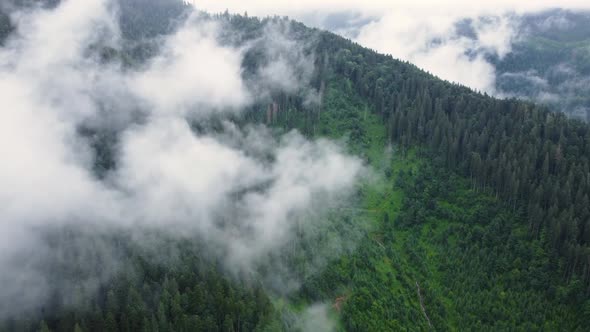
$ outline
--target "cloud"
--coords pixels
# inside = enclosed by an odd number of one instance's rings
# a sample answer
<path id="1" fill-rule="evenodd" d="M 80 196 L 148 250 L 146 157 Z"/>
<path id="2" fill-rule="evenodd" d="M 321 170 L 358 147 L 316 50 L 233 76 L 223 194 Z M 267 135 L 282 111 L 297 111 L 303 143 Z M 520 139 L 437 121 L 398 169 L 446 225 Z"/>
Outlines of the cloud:
<path id="1" fill-rule="evenodd" d="M 519 12 L 545 9 L 557 7 L 554 0 L 531 0 L 517 1 L 502 0 L 491 2 L 475 2 L 464 0 L 453 0 L 442 2 L 434 0 L 418 0 L 410 2 L 401 0 L 373 0 L 360 2 L 355 0 L 328 0 L 324 1 L 304 0 L 295 2 L 284 0 L 251 0 L 247 1 L 233 0 L 221 2 L 213 0 L 193 0 L 194 5 L 198 8 L 212 12 L 221 12 L 227 9 L 233 12 L 240 13 L 247 12 L 258 16 L 273 15 L 289 15 L 295 17 L 304 13 L 310 13 L 316 11 L 322 12 L 347 11 L 353 11 L 368 14 L 380 14 L 390 11 L 398 11 L 408 9 L 422 11 L 424 15 L 429 15 L 435 12 L 461 12 L 465 14 L 461 16 L 472 16 L 486 11 L 493 12 L 513 10 Z M 577 9 L 590 7 L 586 1 L 578 0 L 565 0 L 559 2 L 559 7 Z"/>
<path id="2" fill-rule="evenodd" d="M 392 12 L 377 21 L 370 23 L 361 29 L 356 39 L 362 44 L 389 54 L 401 59 L 409 61 L 441 78 L 468 86 L 477 90 L 494 94 L 495 82 L 495 68 L 488 60 L 489 55 L 493 55 L 501 58 L 510 52 L 512 39 L 515 33 L 515 24 L 510 16 L 499 16 L 477 17 L 471 20 L 467 21 L 473 35 L 462 35 L 458 29 L 457 24 L 462 17 L 442 12 L 438 15 L 422 16 L 417 12 Z"/>
<path id="3" fill-rule="evenodd" d="M 308 308 L 301 314 L 297 323 L 297 327 L 303 331 L 308 331 L 327 332 L 336 331 L 336 325 L 333 320 L 329 316 L 329 309 L 328 305 L 324 304 L 314 304 Z"/>
<path id="4" fill-rule="evenodd" d="M 561 1 L 557 5 L 555 1 L 543 0 L 476 2 L 463 0 L 441 1 L 429 0 L 405 1 L 376 0 L 368 1 L 338 0 L 318 1 L 306 0 L 294 2 L 282 0 L 276 1 L 258 0 L 244 1 L 232 0 L 223 2 L 208 0 L 194 0 L 196 8 L 214 12 L 220 12 L 228 9 L 232 12 L 241 13 L 246 12 L 260 16 L 271 15 L 288 15 L 311 25 L 331 30 L 354 40 L 362 45 L 403 60 L 409 61 L 443 79 L 459 83 L 481 91 L 496 94 L 495 84 L 496 76 L 494 65 L 489 61 L 490 56 L 502 58 L 511 51 L 511 42 L 519 33 L 516 18 L 520 14 L 539 11 L 557 7 L 571 9 L 590 9 L 588 1 L 570 0 Z M 466 19 L 472 20 L 477 39 L 469 38 L 457 34 L 455 23 Z M 564 24 L 563 20 L 555 20 L 546 24 Z M 335 11 L 345 14 L 334 17 Z"/>
<path id="5" fill-rule="evenodd" d="M 99 220 L 109 213 L 110 195 L 107 189 L 93 178 L 89 170 L 92 156 L 87 146 L 77 138 L 76 126 L 87 116 L 96 111 L 92 90 L 97 72 L 90 59 L 84 56 L 87 46 L 109 34 L 115 37 L 113 22 L 103 1 L 92 0 L 84 3 L 71 1 L 64 4 L 60 11 L 53 12 L 36 10 L 31 12 L 14 14 L 20 38 L 11 39 L 5 48 L 0 48 L 0 97 L 3 102 L 3 110 L 0 114 L 0 154 L 4 157 L 0 167 L 0 228 L 0 268 L 3 272 L 1 279 L 5 287 L 0 293 L 0 304 L 3 312 L 36 302 L 47 291 L 35 268 L 22 257 L 34 257 L 44 252 L 34 231 L 50 224 L 58 227 L 68 220 L 78 220 L 82 223 L 89 219 Z"/>
<path id="6" fill-rule="evenodd" d="M 0 264 L 2 288 L 0 292 L 0 312 L 10 314 L 42 305 L 53 288 L 72 296 L 58 281 L 49 279 L 50 267 L 84 262 L 66 258 L 74 251 L 84 257 L 93 251 L 107 267 L 79 282 L 90 291 L 117 270 L 118 256 L 103 240 L 109 232 L 130 231 L 140 243 L 142 230 L 151 229 L 174 236 L 195 236 L 210 244 L 211 251 L 234 273 L 255 273 L 257 264 L 295 239 L 293 230 L 308 223 L 320 223 L 334 202 L 353 190 L 364 169 L 359 159 L 348 155 L 337 145 L 325 140 L 310 141 L 295 132 L 280 136 L 261 126 L 242 128 L 227 119 L 223 121 L 223 128 L 207 129 L 207 122 L 211 115 L 235 114 L 263 96 L 270 96 L 268 81 L 286 93 L 304 90 L 313 69 L 313 56 L 302 51 L 304 47 L 291 40 L 288 29 L 267 29 L 261 39 L 269 59 L 258 71 L 264 83 L 244 80 L 241 65 L 250 45 L 238 47 L 219 43 L 219 33 L 226 27 L 191 16 L 176 32 L 164 38 L 157 54 L 140 67 L 126 68 L 115 58 L 109 63 L 96 54 L 105 46 L 121 50 L 121 39 L 113 3 L 107 0 L 70 1 L 50 10 L 37 8 L 11 13 L 18 30 L 0 50 L 0 98 L 4 103 L 0 116 L 0 202 Z M 94 172 L 95 154 L 92 135 L 84 132 L 84 128 L 107 131 L 116 137 L 111 147 L 115 166 L 101 178 Z M 76 241 L 47 241 L 48 234 L 67 228 L 79 229 L 91 239 Z M 206 128 L 197 132 L 190 127 L 197 122 Z"/>
<path id="7" fill-rule="evenodd" d="M 75 126 L 86 116 L 97 111 L 90 92 L 93 84 L 89 78 L 97 73 L 88 67 L 90 61 L 83 57 L 84 49 L 81 41 L 93 41 L 96 36 L 93 31 L 95 24 L 84 24 L 105 18 L 104 23 L 110 23 L 104 7 L 100 6 L 99 1 L 89 1 L 87 6 L 68 2 L 60 13 L 37 12 L 29 13 L 31 20 L 19 19 L 19 33 L 27 37 L 11 41 L 8 48 L 0 49 L 0 77 L 1 95 L 5 108 L 1 114 L 0 153 L 4 156 L 0 168 L 1 196 L 4 203 L 2 210 L 3 222 L 16 225 L 44 218 L 46 213 L 53 219 L 60 219 L 75 212 L 91 197 L 99 196 L 102 189 L 92 178 L 87 169 L 92 157 L 86 146 L 76 140 Z M 41 36 L 47 31 L 60 35 L 54 40 Z M 73 13 L 85 15 L 87 19 L 83 19 Z M 76 29 L 69 29 L 68 24 Z"/>
<path id="8" fill-rule="evenodd" d="M 167 119 L 129 130 L 123 136 L 120 166 L 110 179 L 127 195 L 123 198 L 125 205 L 137 223 L 161 226 L 167 229 L 194 230 L 201 234 L 207 234 L 207 238 L 217 246 L 227 246 L 228 262 L 234 267 L 249 269 L 257 259 L 263 257 L 290 239 L 294 221 L 305 222 L 298 215 L 310 215 L 308 208 L 318 212 L 322 210 L 314 202 L 322 201 L 329 202 L 330 198 L 352 187 L 363 168 L 359 160 L 345 156 L 340 148 L 330 142 L 322 140 L 310 142 L 294 131 L 278 141 L 264 129 L 252 127 L 245 132 L 237 129 L 220 137 L 210 136 L 196 136 L 185 121 L 178 119 Z M 255 155 L 229 143 L 227 135 L 235 142 L 240 142 L 247 147 L 265 146 L 263 155 Z"/>
<path id="9" fill-rule="evenodd" d="M 543 31 L 547 31 L 555 29 L 560 30 L 566 30 L 572 28 L 573 26 L 572 22 L 567 18 L 566 13 L 558 13 L 558 14 L 546 18 L 540 22 L 536 22 L 536 27 Z"/>
<path id="10" fill-rule="evenodd" d="M 221 26 L 213 22 L 200 22 L 195 13 L 170 38 L 165 41 L 160 54 L 151 60 L 147 69 L 132 76 L 128 84 L 138 97 L 147 103 L 147 107 L 157 112 L 172 113 L 170 112 L 183 113 L 197 108 L 200 112 L 216 110 L 235 109 L 248 103 L 251 97 L 241 78 L 241 63 L 243 55 L 243 50 L 220 46 L 217 40 Z"/>
<path id="11" fill-rule="evenodd" d="M 244 46 L 250 53 L 248 57 L 259 63 L 259 68 L 248 77 L 248 85 L 259 100 L 269 101 L 279 93 L 286 93 L 301 96 L 305 105 L 312 105 L 318 102 L 318 92 L 310 85 L 315 69 L 315 56 L 313 50 L 317 42 L 313 35 L 301 40 L 293 30 L 290 21 L 275 18 L 267 22 L 260 37 L 250 41 Z"/>
<path id="12" fill-rule="evenodd" d="M 587 120 L 590 110 L 587 106 L 586 98 L 582 97 L 588 95 L 588 88 L 590 85 L 590 78 L 573 67 L 576 63 L 558 63 L 558 64 L 547 66 L 541 73 L 537 70 L 529 70 L 517 72 L 504 72 L 497 76 L 498 95 L 501 97 L 513 97 L 537 102 L 552 106 L 555 110 L 560 110 L 570 116 L 582 119 Z"/>

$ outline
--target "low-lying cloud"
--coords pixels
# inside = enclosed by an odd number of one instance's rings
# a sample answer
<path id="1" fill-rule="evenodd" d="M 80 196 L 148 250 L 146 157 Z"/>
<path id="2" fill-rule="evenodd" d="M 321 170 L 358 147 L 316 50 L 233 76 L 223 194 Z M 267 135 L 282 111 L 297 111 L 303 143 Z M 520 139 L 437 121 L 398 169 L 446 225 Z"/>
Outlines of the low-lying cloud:
<path id="1" fill-rule="evenodd" d="M 220 46 L 217 40 L 221 27 L 217 23 L 200 21 L 194 14 L 174 34 L 164 41 L 160 54 L 150 61 L 147 70 L 131 75 L 128 85 L 136 95 L 146 102 L 146 106 L 153 111 L 161 113 L 176 113 L 183 114 L 190 110 L 198 109 L 201 113 L 205 110 L 212 111 L 217 110 L 238 109 L 249 103 L 251 97 L 241 78 L 241 63 L 243 56 L 243 50 Z"/>
<path id="2" fill-rule="evenodd" d="M 96 55 L 102 47 L 121 49 L 122 39 L 116 19 L 116 4 L 108 0 L 71 1 L 63 1 L 55 10 L 33 9 L 11 13 L 17 28 L 0 50 L 0 99 L 4 103 L 0 116 L 0 202 L 0 268 L 3 287 L 0 293 L 0 310 L 4 315 L 39 306 L 49 297 L 46 276 L 36 267 L 42 262 L 51 264 L 60 258 L 48 253 L 42 235 L 44 230 L 71 226 L 92 229 L 156 229 L 175 236 L 194 234 L 210 244 L 229 269 L 239 273 L 255 269 L 255 264 L 293 239 L 293 229 L 305 223 L 322 221 L 320 217 L 331 204 L 352 191 L 364 168 L 359 159 L 349 156 L 337 144 L 324 140 L 309 141 L 295 131 L 278 137 L 271 130 L 260 126 L 240 127 L 228 120 L 223 120 L 221 128 L 196 132 L 191 126 L 195 121 L 205 123 L 208 117 L 237 113 L 262 95 L 271 96 L 260 82 L 252 88 L 243 78 L 241 65 L 247 46 L 237 47 L 220 43 L 217 35 L 224 26 L 199 18 L 196 12 L 173 34 L 165 38 L 157 55 L 138 68 L 128 68 L 115 59 L 109 62 Z M 287 80 L 273 85 L 286 92 L 300 91 L 313 70 L 313 57 L 302 52 L 288 53 L 296 45 L 283 30 L 267 30 L 262 43 L 282 44 L 259 71 L 259 79 L 270 81 L 281 76 Z M 115 165 L 100 177 L 94 172 L 95 150 L 81 128 L 111 131 L 117 138 L 111 147 Z M 103 248 L 111 270 L 116 270 L 116 261 L 107 258 L 117 254 Z M 105 276 L 95 276 L 90 286 L 111 274 L 104 268 Z"/>
<path id="3" fill-rule="evenodd" d="M 304 0 L 296 3 L 281 0 L 277 1 L 256 0 L 250 1 L 231 0 L 222 2 L 210 0 L 194 0 L 194 4 L 198 8 L 214 12 L 220 12 L 228 9 L 232 12 L 241 13 L 246 12 L 257 15 L 288 15 L 314 26 L 331 30 L 379 52 L 389 54 L 396 58 L 409 61 L 443 79 L 465 85 L 474 89 L 494 95 L 499 94 L 496 88 L 496 68 L 490 58 L 501 59 L 512 50 L 512 42 L 521 35 L 519 17 L 526 13 L 537 12 L 557 7 L 571 10 L 590 9 L 587 1 L 572 0 L 560 1 L 558 5 L 553 1 L 538 1 L 534 0 L 516 1 L 507 0 L 488 2 L 476 2 L 463 0 L 445 1 L 426 0 L 410 1 L 341 1 L 337 0 L 321 1 Z M 555 18 L 544 23 L 547 27 L 563 27 L 569 23 L 563 18 Z M 465 35 L 458 30 L 457 24 L 466 21 L 470 22 L 471 35 Z"/>

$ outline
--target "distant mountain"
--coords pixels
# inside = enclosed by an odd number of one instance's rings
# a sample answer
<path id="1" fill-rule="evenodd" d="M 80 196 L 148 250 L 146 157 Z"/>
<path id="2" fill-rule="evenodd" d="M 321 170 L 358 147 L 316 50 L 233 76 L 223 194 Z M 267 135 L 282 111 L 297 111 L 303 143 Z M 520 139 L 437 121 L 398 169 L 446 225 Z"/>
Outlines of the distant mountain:
<path id="1" fill-rule="evenodd" d="M 11 23 L 10 19 L 7 13 L 3 12 L 0 9 L 0 45 L 2 45 L 4 41 L 11 31 L 12 31 L 13 27 Z"/>
<path id="2" fill-rule="evenodd" d="M 517 39 L 512 43 L 512 51 L 502 59 L 494 61 L 497 73 L 496 87 L 499 93 L 509 96 L 513 96 L 532 100 L 549 105 L 552 109 L 561 111 L 575 118 L 590 120 L 590 13 L 561 10 L 551 10 L 546 12 L 525 15 L 519 18 Z"/>

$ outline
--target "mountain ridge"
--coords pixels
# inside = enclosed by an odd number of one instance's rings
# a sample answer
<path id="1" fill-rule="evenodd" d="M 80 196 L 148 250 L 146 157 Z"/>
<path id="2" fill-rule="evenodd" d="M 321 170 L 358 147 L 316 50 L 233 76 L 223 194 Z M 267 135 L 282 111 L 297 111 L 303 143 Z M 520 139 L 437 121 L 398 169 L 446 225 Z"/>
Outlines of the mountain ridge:
<path id="1" fill-rule="evenodd" d="M 335 313 L 338 330 L 428 330 L 430 324 L 440 330 L 554 329 L 581 330 L 590 310 L 590 216 L 588 196 L 590 192 L 590 126 L 528 102 L 497 99 L 436 78 L 413 65 L 373 51 L 331 33 L 308 28 L 299 23 L 280 18 L 260 19 L 238 15 L 221 14 L 204 17 L 227 26 L 221 41 L 240 46 L 263 34 L 266 26 L 277 22 L 291 39 L 302 44 L 302 54 L 313 55 L 314 66 L 307 85 L 287 92 L 276 90 L 258 100 L 234 121 L 241 126 L 264 123 L 280 132 L 297 129 L 307 137 L 345 139 L 348 150 L 366 161 L 379 175 L 380 181 L 361 184 L 356 191 L 356 214 L 334 213 L 311 240 L 293 244 L 294 249 L 279 253 L 268 260 L 288 260 L 290 269 L 303 276 L 301 290 L 287 296 L 232 280 L 226 283 L 223 269 L 197 256 L 197 249 L 180 249 L 184 260 L 177 268 L 159 264 L 137 249 L 123 249 L 131 256 L 129 265 L 142 267 L 117 277 L 112 289 L 102 289 L 89 314 L 67 309 L 50 315 L 38 312 L 40 322 L 12 321 L 3 326 L 7 330 L 102 330 L 170 330 L 303 329 L 296 315 L 315 303 L 343 299 Z M 308 273 L 308 259 L 320 252 L 317 244 L 332 239 L 358 243 L 355 250 L 331 259 L 318 273 Z M 105 61 L 133 67 L 158 53 L 149 42 L 137 44 L 133 51 L 114 49 Z M 258 73 L 267 56 L 256 45 L 247 51 L 240 66 L 246 79 Z M 188 119 L 195 133 L 220 130 L 219 120 Z M 170 32 L 170 20 L 164 16 L 148 35 Z M 143 40 L 143 31 L 131 28 L 126 38 Z M 106 173 L 119 165 L 107 158 L 101 167 Z M 97 146 L 108 151 L 117 143 L 98 141 Z M 310 91 L 319 95 L 319 104 L 308 103 Z M 95 163 L 103 163 L 98 150 Z M 128 19 L 141 25 L 148 21 Z M 306 228 L 296 236 L 305 238 Z M 423 318 L 423 308 L 428 314 L 428 322 Z"/>

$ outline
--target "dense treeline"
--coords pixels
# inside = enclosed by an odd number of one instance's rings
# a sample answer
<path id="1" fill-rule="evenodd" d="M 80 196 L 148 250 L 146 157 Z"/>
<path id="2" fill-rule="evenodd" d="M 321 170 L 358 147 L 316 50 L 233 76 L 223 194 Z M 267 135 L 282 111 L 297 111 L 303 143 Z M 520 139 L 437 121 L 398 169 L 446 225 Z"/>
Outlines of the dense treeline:
<path id="1" fill-rule="evenodd" d="M 590 277 L 590 129 L 586 123 L 568 118 L 533 104 L 515 100 L 499 100 L 458 85 L 440 80 L 410 64 L 377 53 L 330 33 L 309 29 L 295 22 L 289 22 L 290 32 L 296 40 L 307 40 L 314 48 L 316 71 L 310 83 L 321 97 L 329 84 L 335 85 L 346 94 L 355 94 L 379 116 L 387 129 L 389 142 L 406 147 L 417 145 L 426 147 L 443 158 L 445 167 L 471 179 L 474 189 L 486 192 L 501 198 L 517 212 L 524 214 L 531 238 L 547 237 L 545 250 L 549 251 L 552 266 L 562 274 L 564 280 L 589 291 Z M 303 105 L 303 96 L 276 95 L 271 104 L 254 107 L 251 117 L 256 120 L 298 128 L 309 134 L 323 134 L 317 131 L 325 102 L 316 107 Z M 241 16 L 225 16 L 217 17 L 241 29 L 258 29 L 269 21 Z M 352 117 L 349 126 L 338 131 L 360 140 L 359 119 L 367 112 L 367 108 L 336 116 Z"/>
<path id="2" fill-rule="evenodd" d="M 260 286 L 246 284 L 228 279 L 222 269 L 206 252 L 198 239 L 180 241 L 157 234 L 146 234 L 144 240 L 139 243 L 124 233 L 120 235 L 107 234 L 99 235 L 69 230 L 50 233 L 46 238 L 57 260 L 48 260 L 45 273 L 49 286 L 53 287 L 51 301 L 34 312 L 26 312 L 23 316 L 0 322 L 0 331 L 212 331 L 253 331 L 269 326 L 274 318 L 274 310 L 268 297 Z M 103 269 L 111 270 L 115 264 L 120 268 L 113 271 L 113 275 L 105 275 L 104 280 L 95 280 L 91 277 L 101 275 Z"/>
<path id="3" fill-rule="evenodd" d="M 361 193 L 363 209 L 350 216 L 358 223 L 370 219 L 373 227 L 359 243 L 353 255 L 347 255 L 327 267 L 319 274 L 306 279 L 299 296 L 314 301 L 330 301 L 339 313 L 343 329 L 351 331 L 430 330 L 429 322 L 435 330 L 584 330 L 584 321 L 590 312 L 590 301 L 578 282 L 566 283 L 552 262 L 552 253 L 547 248 L 547 236 L 531 237 L 526 220 L 522 212 L 487 191 L 475 188 L 472 182 L 445 167 L 446 155 L 431 151 L 427 146 L 403 150 L 402 146 L 383 150 L 389 138 L 382 120 L 378 115 L 367 112 L 366 100 L 355 93 L 345 81 L 334 80 L 328 84 L 317 129 L 319 134 L 337 138 L 345 132 L 350 150 L 364 156 L 370 164 L 383 175 L 378 184 L 364 187 Z M 422 311 L 417 284 L 421 295 L 428 321 Z"/>
<path id="4" fill-rule="evenodd" d="M 384 192 L 386 196 L 369 204 L 381 208 L 380 220 L 374 232 L 363 241 L 353 256 L 344 258 L 328 267 L 321 275 L 305 284 L 303 290 L 304 296 L 313 298 L 322 293 L 336 302 L 342 301 L 340 311 L 342 323 L 346 331 L 423 330 L 458 330 L 481 331 L 513 330 L 518 331 L 549 330 L 584 330 L 584 322 L 589 313 L 588 304 L 580 305 L 587 298 L 573 285 L 560 287 L 559 276 L 551 271 L 547 251 L 542 248 L 544 239 L 530 239 L 526 233 L 526 226 L 520 227 L 512 223 L 520 217 L 488 194 L 474 192 L 466 181 L 449 172 L 437 162 L 425 157 L 412 156 L 395 162 Z M 385 202 L 398 195 L 401 199 L 394 207 Z"/>
<path id="5" fill-rule="evenodd" d="M 590 281 L 590 128 L 583 122 L 569 119 L 532 104 L 514 100 L 499 100 L 441 80 L 421 71 L 414 66 L 374 52 L 329 33 L 318 33 L 293 23 L 291 27 L 294 35 L 316 38 L 316 75 L 311 82 L 320 93 L 330 81 L 342 81 L 344 90 L 359 94 L 382 119 L 388 130 L 390 141 L 404 146 L 423 145 L 444 156 L 446 166 L 472 179 L 474 188 L 491 193 L 505 200 L 515 209 L 525 213 L 531 237 L 548 236 L 547 248 L 552 254 L 553 263 L 567 281 L 579 281 L 588 286 Z M 279 105 L 278 119 L 300 128 L 306 133 L 314 133 L 322 107 L 310 108 L 302 114 L 293 113 L 290 109 L 301 110 L 295 97 L 278 96 L 275 100 Z M 234 21 L 249 19 L 237 17 Z"/>
<path id="6" fill-rule="evenodd" d="M 367 209 L 331 225 L 313 238 L 319 242 L 354 227 L 356 221 L 376 220 L 376 231 L 370 234 L 350 232 L 363 237 L 355 254 L 342 257 L 318 274 L 307 272 L 307 261 L 319 253 L 312 241 L 290 248 L 288 264 L 303 281 L 301 292 L 291 300 L 302 304 L 329 301 L 341 313 L 343 329 L 380 331 L 410 329 L 454 329 L 491 330 L 496 329 L 545 330 L 581 328 L 576 317 L 587 313 L 590 278 L 590 133 L 589 126 L 530 104 L 511 100 L 498 100 L 440 80 L 407 63 L 373 52 L 332 34 L 306 28 L 301 24 L 278 18 L 261 19 L 223 14 L 210 17 L 232 27 L 224 42 L 240 45 L 261 35 L 267 23 L 281 24 L 292 38 L 305 43 L 305 54 L 316 61 L 310 84 L 293 94 L 275 93 L 250 108 L 242 120 L 300 129 L 310 136 L 346 137 L 351 151 L 364 157 L 373 166 L 381 168 L 383 149 L 390 145 L 401 147 L 402 155 L 418 147 L 425 164 L 436 159 L 442 170 L 410 165 L 404 174 L 395 174 L 397 164 L 384 166 L 386 190 L 365 189 L 358 192 L 359 200 L 367 200 Z M 259 287 L 237 283 L 224 278 L 214 262 L 205 260 L 190 243 L 178 246 L 182 257 L 173 264 L 159 264 L 157 260 L 144 258 L 139 248 L 125 248 L 124 241 L 114 241 L 126 254 L 126 269 L 100 288 L 85 307 L 72 308 L 57 302 L 50 310 L 34 313 L 40 319 L 14 320 L 3 323 L 4 330 L 160 330 L 253 330 L 273 323 L 273 305 Z M 174 7 L 157 19 L 159 25 L 142 30 L 147 21 L 138 17 L 126 37 L 132 40 L 167 32 L 173 21 L 168 15 L 183 15 Z M 98 135 L 96 141 L 98 175 L 115 165 L 106 146 L 117 140 Z M 266 60 L 259 48 L 247 52 L 243 63 L 245 80 Z M 148 43 L 120 53 L 123 58 L 142 60 L 154 52 Z M 469 179 L 467 190 L 456 173 Z M 318 102 L 308 102 L 309 93 L 316 93 Z M 569 314 L 569 306 L 578 306 L 581 311 Z M 383 131 L 382 139 L 373 137 Z"/>
<path id="7" fill-rule="evenodd" d="M 512 100 L 498 100 L 437 79 L 419 71 L 414 67 L 352 44 L 330 34 L 324 34 L 318 50 L 326 54 L 335 54 L 330 63 L 335 76 L 349 81 L 355 91 L 372 104 L 387 126 L 391 141 L 407 147 L 415 144 L 427 146 L 444 157 L 446 166 L 472 179 L 475 188 L 493 193 L 526 213 L 531 236 L 537 238 L 547 233 L 549 249 L 561 258 L 556 262 L 566 280 L 582 280 L 587 286 L 590 281 L 590 208 L 589 204 L 590 182 L 590 129 L 586 123 L 567 119 L 564 115 L 551 113 L 534 105 Z"/>
<path id="8" fill-rule="evenodd" d="M 141 40 L 155 37 L 159 35 L 173 32 L 177 26 L 190 12 L 191 7 L 186 5 L 181 1 L 157 0 L 118 0 L 120 15 L 120 28 L 124 38 L 131 41 L 141 41 Z"/>
<path id="9" fill-rule="evenodd" d="M 478 194 L 464 181 L 440 166 L 440 158 L 430 156 L 427 160 L 435 162 L 423 163 L 417 172 L 400 172 L 396 181 L 405 194 L 402 211 L 397 219 L 398 227 L 411 230 L 411 234 L 424 234 L 422 230 L 427 229 L 433 246 L 437 248 L 436 260 L 431 259 L 429 263 L 438 265 L 437 271 L 441 271 L 438 287 L 446 295 L 436 294 L 431 279 L 425 279 L 423 288 L 432 291 L 426 297 L 431 319 L 439 326 L 450 326 L 452 310 L 458 313 L 454 319 L 458 327 L 477 331 L 490 330 L 584 330 L 583 305 L 586 298 L 583 291 L 574 282 L 565 287 L 559 280 L 560 276 L 551 269 L 548 252 L 542 248 L 547 238 L 532 239 L 526 235 L 526 225 L 518 225 L 519 215 L 494 198 L 482 193 Z M 408 242 L 414 241 L 411 257 L 417 257 L 416 266 L 422 265 L 421 261 L 429 261 L 427 247 L 419 245 L 417 240 L 410 234 Z M 452 306 L 444 304 L 439 297 L 453 296 Z M 436 278 L 435 273 L 424 270 L 424 275 Z M 392 232 L 389 236 L 393 238 L 397 235 Z"/>

